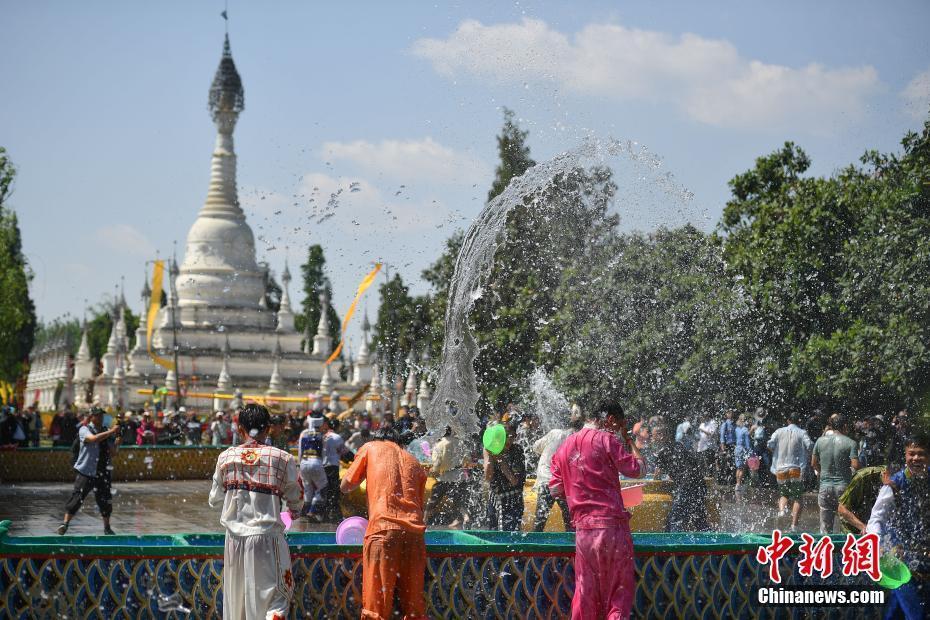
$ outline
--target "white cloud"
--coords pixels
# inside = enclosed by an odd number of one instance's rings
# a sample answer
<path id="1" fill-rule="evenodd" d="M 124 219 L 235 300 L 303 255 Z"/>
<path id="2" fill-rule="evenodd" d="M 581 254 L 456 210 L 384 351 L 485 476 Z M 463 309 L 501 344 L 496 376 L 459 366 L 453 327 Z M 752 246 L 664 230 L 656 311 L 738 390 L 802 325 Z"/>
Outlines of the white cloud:
<path id="1" fill-rule="evenodd" d="M 916 119 L 924 119 L 930 109 L 930 68 L 914 77 L 899 95 L 904 99 L 906 109 L 909 115 Z"/>
<path id="2" fill-rule="evenodd" d="M 871 66 L 831 69 L 814 62 L 798 69 L 744 58 L 730 42 L 687 34 L 676 37 L 661 32 L 633 29 L 614 24 L 591 24 L 570 38 L 540 20 L 526 19 L 519 23 L 488 25 L 467 19 L 446 39 L 420 39 L 414 43 L 412 53 L 430 61 L 437 72 L 450 78 L 464 73 L 501 82 L 545 82 L 574 93 L 617 100 L 639 100 L 672 104 L 694 120 L 717 126 L 742 128 L 801 127 L 817 131 L 839 124 L 855 121 L 864 114 L 868 98 L 880 88 L 877 71 Z"/>
<path id="3" fill-rule="evenodd" d="M 146 238 L 144 234 L 131 225 L 127 224 L 116 224 L 98 229 L 95 234 L 97 241 L 111 250 L 136 257 L 149 258 L 154 258 L 156 249 L 153 243 Z"/>
<path id="4" fill-rule="evenodd" d="M 385 140 L 377 143 L 361 140 L 350 142 L 325 142 L 321 149 L 326 158 L 336 160 L 346 160 L 356 164 L 367 172 L 405 180 L 423 179 L 436 182 L 469 183 L 489 176 L 489 167 L 477 158 L 438 143 L 430 137 L 420 140 Z"/>

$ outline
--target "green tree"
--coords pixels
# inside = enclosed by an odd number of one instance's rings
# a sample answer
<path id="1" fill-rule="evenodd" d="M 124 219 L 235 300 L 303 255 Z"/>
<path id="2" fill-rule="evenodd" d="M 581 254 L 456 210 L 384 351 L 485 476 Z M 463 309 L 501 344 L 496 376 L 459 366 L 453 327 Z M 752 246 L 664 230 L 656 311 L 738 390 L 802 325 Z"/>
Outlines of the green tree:
<path id="1" fill-rule="evenodd" d="M 311 336 L 315 335 L 320 318 L 320 305 L 319 296 L 324 290 L 331 301 L 328 314 L 330 331 L 334 346 L 339 343 L 341 332 L 341 321 L 332 304 L 332 287 L 330 281 L 325 273 L 325 258 L 322 246 L 315 244 L 308 247 L 308 254 L 306 262 L 301 265 L 301 272 L 303 283 L 304 298 L 302 303 L 303 313 L 295 315 L 295 328 L 302 334 L 309 323 Z"/>
<path id="2" fill-rule="evenodd" d="M 66 338 L 70 346 L 70 352 L 72 356 L 76 354 L 80 343 L 82 331 L 80 322 L 76 319 L 67 317 L 57 318 L 48 323 L 39 320 L 35 332 L 34 347 L 39 347 L 58 338 Z"/>
<path id="3" fill-rule="evenodd" d="M 26 370 L 28 356 L 32 348 L 35 329 L 37 324 L 34 305 L 29 292 L 29 284 L 33 276 L 22 250 L 22 242 L 17 215 L 6 205 L 12 191 L 16 171 L 4 148 L 0 146 L 0 290 L 4 291 L 0 299 L 0 378 L 15 384 L 20 375 Z"/>
<path id="4" fill-rule="evenodd" d="M 488 195 L 488 203 L 505 190 L 512 178 L 521 176 L 526 170 L 535 165 L 535 161 L 531 159 L 529 147 L 526 142 L 528 135 L 528 131 L 520 129 L 515 119 L 515 115 L 513 111 L 505 107 L 503 111 L 504 115 L 504 123 L 501 133 L 497 138 L 499 157 L 499 162 L 495 172 L 495 178 Z"/>
<path id="5" fill-rule="evenodd" d="M 399 274 L 395 275 L 379 287 L 380 302 L 373 341 L 379 356 L 387 366 L 388 376 L 392 379 L 405 373 L 404 361 L 411 350 L 418 350 L 429 343 L 430 320 L 430 298 L 426 296 L 410 296 L 408 288 Z"/>
<path id="6" fill-rule="evenodd" d="M 810 162 L 802 151 L 790 143 L 774 154 L 758 159 L 755 168 L 731 180 L 733 198 L 728 202 L 720 228 L 729 272 L 750 298 L 759 332 L 764 334 L 759 359 L 764 360 L 769 382 L 781 396 L 785 406 L 836 408 L 858 413 L 878 413 L 919 402 L 930 388 L 930 284 L 930 128 L 930 120 L 920 133 L 909 133 L 902 142 L 902 156 L 866 153 L 860 166 L 850 166 L 827 178 L 802 177 Z"/>
<path id="7" fill-rule="evenodd" d="M 281 299 L 283 291 L 280 285 L 275 278 L 267 263 L 260 263 L 264 270 L 264 301 L 266 306 L 270 312 L 275 313 L 279 312 Z"/>
<path id="8" fill-rule="evenodd" d="M 103 301 L 91 310 L 91 316 L 88 322 L 88 344 L 92 358 L 99 360 L 106 352 L 114 321 L 118 316 L 118 301 Z M 124 315 L 129 343 L 130 351 L 135 343 L 135 333 L 139 325 L 139 318 L 127 306 L 124 311 Z"/>
<path id="9" fill-rule="evenodd" d="M 605 244 L 601 257 L 591 265 L 572 268 L 565 274 L 557 296 L 560 310 L 554 321 L 554 331 L 562 341 L 562 353 L 554 377 L 565 393 L 581 402 L 590 402 L 610 395 L 624 399 L 633 415 L 664 414 L 674 421 L 697 412 L 715 411 L 725 405 L 736 406 L 754 403 L 756 380 L 748 363 L 752 350 L 752 325 L 746 322 L 746 305 L 725 275 L 719 246 L 712 238 L 689 225 L 679 229 L 619 235 Z"/>

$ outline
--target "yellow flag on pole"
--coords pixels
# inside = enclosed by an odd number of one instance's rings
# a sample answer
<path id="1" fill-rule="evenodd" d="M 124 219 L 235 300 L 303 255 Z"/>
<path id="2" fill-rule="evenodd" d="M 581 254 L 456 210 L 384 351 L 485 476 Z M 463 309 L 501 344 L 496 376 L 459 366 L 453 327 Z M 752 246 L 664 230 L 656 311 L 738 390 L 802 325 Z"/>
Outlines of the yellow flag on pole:
<path id="1" fill-rule="evenodd" d="M 164 270 L 164 261 L 160 260 L 156 260 L 154 264 L 152 287 L 152 295 L 148 311 L 146 331 L 147 350 L 152 360 L 159 365 L 169 370 L 173 370 L 174 366 L 173 362 L 160 357 L 152 351 L 152 337 L 158 312 L 161 307 L 161 300 Z"/>
<path id="2" fill-rule="evenodd" d="M 326 362 L 327 366 L 336 359 L 341 351 L 345 340 L 345 335 L 349 322 L 355 311 L 358 302 L 365 291 L 370 287 L 382 266 L 382 263 L 377 263 L 375 267 L 362 281 L 358 287 L 356 295 L 345 316 L 342 323 L 340 342 Z"/>

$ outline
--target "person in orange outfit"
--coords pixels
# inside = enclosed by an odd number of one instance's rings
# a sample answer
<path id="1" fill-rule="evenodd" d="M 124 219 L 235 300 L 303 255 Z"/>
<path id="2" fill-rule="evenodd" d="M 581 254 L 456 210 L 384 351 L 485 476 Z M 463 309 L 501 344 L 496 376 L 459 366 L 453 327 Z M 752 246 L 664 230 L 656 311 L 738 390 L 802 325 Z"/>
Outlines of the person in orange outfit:
<path id="1" fill-rule="evenodd" d="M 367 479 L 367 499 L 369 522 L 364 538 L 363 553 L 362 618 L 386 619 L 392 616 L 394 595 L 396 587 L 404 618 L 409 620 L 427 618 L 424 594 L 424 582 L 426 565 L 425 526 L 423 514 L 426 472 L 416 459 L 404 449 L 399 435 L 392 428 L 382 428 L 372 434 L 373 440 L 362 446 L 340 484 L 341 493 L 349 493 Z"/>

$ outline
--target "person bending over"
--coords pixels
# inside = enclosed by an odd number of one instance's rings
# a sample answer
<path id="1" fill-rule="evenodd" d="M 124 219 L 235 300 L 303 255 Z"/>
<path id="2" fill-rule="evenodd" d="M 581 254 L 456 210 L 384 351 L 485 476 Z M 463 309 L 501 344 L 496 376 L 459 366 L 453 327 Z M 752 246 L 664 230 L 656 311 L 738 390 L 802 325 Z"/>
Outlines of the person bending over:
<path id="1" fill-rule="evenodd" d="M 345 494 L 351 492 L 365 480 L 369 521 L 363 544 L 362 618 L 384 619 L 392 617 L 395 588 L 406 620 L 427 618 L 424 585 L 426 564 L 425 525 L 423 514 L 426 472 L 417 460 L 402 447 L 400 437 L 391 427 L 376 430 L 372 435 L 373 440 L 362 446 L 341 481 L 340 490 Z"/>

